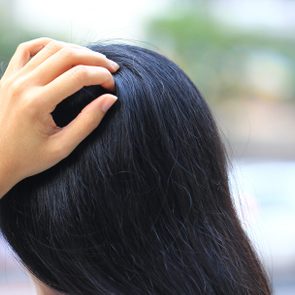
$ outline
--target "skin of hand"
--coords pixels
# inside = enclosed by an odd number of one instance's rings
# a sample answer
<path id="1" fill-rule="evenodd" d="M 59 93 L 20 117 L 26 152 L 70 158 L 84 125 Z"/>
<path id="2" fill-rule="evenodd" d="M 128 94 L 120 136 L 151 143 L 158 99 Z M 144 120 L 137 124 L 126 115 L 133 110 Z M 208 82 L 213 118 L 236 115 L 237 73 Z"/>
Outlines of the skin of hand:
<path id="1" fill-rule="evenodd" d="M 115 83 L 112 74 L 119 69 L 119 65 L 110 60 L 104 55 L 93 51 L 85 47 L 70 43 L 61 42 L 47 37 L 43 37 L 22 43 L 18 46 L 0 82 L 0 198 L 17 183 L 25 178 L 41 172 L 53 166 L 70 154 L 80 142 L 90 134 L 99 124 L 107 111 L 118 98 L 111 94 L 105 94 L 97 98 L 87 105 L 74 120 L 64 127 L 58 127 L 50 114 L 61 101 L 85 86 L 100 85 L 111 92 L 115 89 Z"/>

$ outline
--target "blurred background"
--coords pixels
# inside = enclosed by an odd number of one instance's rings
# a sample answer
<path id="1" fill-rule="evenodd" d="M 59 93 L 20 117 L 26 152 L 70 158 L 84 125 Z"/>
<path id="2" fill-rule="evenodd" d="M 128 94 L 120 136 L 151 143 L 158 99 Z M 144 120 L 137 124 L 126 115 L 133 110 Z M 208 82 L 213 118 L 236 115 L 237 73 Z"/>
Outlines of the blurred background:
<path id="1" fill-rule="evenodd" d="M 110 40 L 135 44 L 156 50 L 171 58 L 185 70 L 206 98 L 217 121 L 231 160 L 231 187 L 242 222 L 263 262 L 271 279 L 275 294 L 284 295 L 295 294 L 295 99 L 295 1 L 287 0 L 178 0 L 141 0 L 109 1 L 88 0 L 78 1 L 56 0 L 0 0 L 0 69 L 3 73 L 17 45 L 21 42 L 41 36 L 46 36 L 83 45 L 100 40 Z M 19 295 L 35 294 L 30 281 L 23 268 L 17 263 L 11 250 L 0 237 L 0 294 Z"/>

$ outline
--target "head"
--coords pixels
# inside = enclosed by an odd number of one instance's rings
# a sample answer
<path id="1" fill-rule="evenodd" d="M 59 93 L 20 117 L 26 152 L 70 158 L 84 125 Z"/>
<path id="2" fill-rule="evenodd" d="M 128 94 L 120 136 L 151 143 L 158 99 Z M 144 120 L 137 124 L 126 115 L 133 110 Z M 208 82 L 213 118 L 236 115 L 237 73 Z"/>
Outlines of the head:
<path id="1" fill-rule="evenodd" d="M 52 289 L 71 295 L 97 294 L 270 294 L 263 270 L 241 227 L 233 206 L 228 184 L 226 157 L 214 120 L 206 103 L 197 88 L 179 67 L 163 56 L 150 50 L 128 45 L 93 44 L 88 47 L 101 53 L 120 64 L 120 70 L 115 74 L 116 92 L 119 99 L 107 114 L 98 128 L 76 148 L 70 156 L 43 173 L 27 178 L 15 186 L 3 199 L 0 204 L 1 231 L 22 262 L 36 279 Z M 79 113 L 82 108 L 105 91 L 100 86 L 90 86 L 82 89 L 59 104 L 52 114 L 58 126 L 65 126 Z"/>

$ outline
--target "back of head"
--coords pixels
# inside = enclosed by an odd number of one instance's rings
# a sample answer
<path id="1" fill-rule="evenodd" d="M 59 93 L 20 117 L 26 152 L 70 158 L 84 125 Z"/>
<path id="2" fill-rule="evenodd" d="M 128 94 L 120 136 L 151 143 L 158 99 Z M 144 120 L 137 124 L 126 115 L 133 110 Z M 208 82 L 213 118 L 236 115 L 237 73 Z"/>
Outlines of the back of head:
<path id="1" fill-rule="evenodd" d="M 164 57 L 150 50 L 130 45 L 95 44 L 88 47 L 103 54 L 120 64 L 120 70 L 115 74 L 116 90 L 119 99 L 114 107 L 108 112 L 100 126 L 67 158 L 54 167 L 38 175 L 27 178 L 13 188 L 1 202 L 0 207 L 1 228 L 4 235 L 27 268 L 37 277 L 51 287 L 71 295 L 120 294 L 270 294 L 262 268 L 241 228 L 232 205 L 228 184 L 225 156 L 215 124 L 207 105 L 194 85 L 178 66 Z M 57 106 L 52 115 L 59 126 L 64 126 L 74 118 L 86 104 L 104 92 L 99 86 L 90 86 L 82 89 Z"/>

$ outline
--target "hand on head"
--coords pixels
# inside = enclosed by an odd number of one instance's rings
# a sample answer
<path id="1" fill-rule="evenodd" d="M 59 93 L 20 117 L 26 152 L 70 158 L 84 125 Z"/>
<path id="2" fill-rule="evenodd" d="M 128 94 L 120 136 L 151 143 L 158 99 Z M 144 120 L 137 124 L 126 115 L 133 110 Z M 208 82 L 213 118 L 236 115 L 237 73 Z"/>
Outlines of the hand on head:
<path id="1" fill-rule="evenodd" d="M 38 173 L 51 167 L 69 155 L 81 141 L 91 133 L 99 124 L 107 111 L 118 98 L 112 94 L 116 88 L 112 74 L 118 70 L 119 66 L 104 55 L 78 45 L 54 40 L 44 37 L 23 43 L 19 45 L 0 81 L 0 124 L 1 128 L 0 137 L 0 198 L 18 182 L 27 177 Z M 90 102 L 71 123 L 62 128 L 56 125 L 51 114 L 57 104 L 83 87 L 92 85 L 100 85 L 111 92 L 109 94 L 105 94 Z"/>

